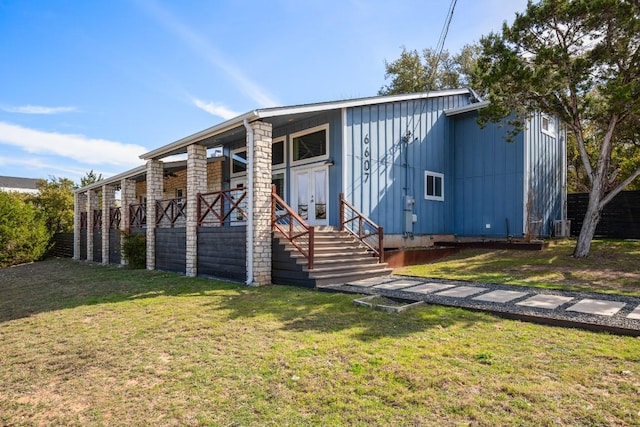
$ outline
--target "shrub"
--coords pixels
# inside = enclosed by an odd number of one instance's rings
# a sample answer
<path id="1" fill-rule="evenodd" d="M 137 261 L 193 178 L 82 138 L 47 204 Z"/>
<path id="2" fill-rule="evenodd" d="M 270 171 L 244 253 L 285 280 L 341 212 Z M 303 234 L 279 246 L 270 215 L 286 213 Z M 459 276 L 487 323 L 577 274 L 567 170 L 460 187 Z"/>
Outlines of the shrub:
<path id="1" fill-rule="evenodd" d="M 139 234 L 127 232 L 123 232 L 121 237 L 123 242 L 122 245 L 123 257 L 131 268 L 146 268 L 146 236 L 143 234 Z"/>
<path id="2" fill-rule="evenodd" d="M 0 190 L 0 268 L 41 259 L 46 253 L 49 248 L 51 235 L 47 228 L 46 219 L 39 209 L 26 201 L 24 196 L 17 193 L 8 193 Z"/>

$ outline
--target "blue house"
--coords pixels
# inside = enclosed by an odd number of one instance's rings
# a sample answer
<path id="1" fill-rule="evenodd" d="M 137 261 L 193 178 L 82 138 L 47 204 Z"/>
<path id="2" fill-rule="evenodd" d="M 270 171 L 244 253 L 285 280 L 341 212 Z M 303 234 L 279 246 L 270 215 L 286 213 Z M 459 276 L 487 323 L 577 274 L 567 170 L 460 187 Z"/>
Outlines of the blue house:
<path id="1" fill-rule="evenodd" d="M 101 243 L 103 254 L 118 245 L 109 229 L 136 230 L 147 237 L 147 267 L 174 270 L 190 275 L 241 277 L 254 284 L 275 282 L 309 284 L 329 283 L 337 278 L 358 277 L 353 265 L 367 265 L 371 276 L 389 271 L 379 262 L 369 266 L 365 255 L 375 254 L 382 262 L 384 248 L 427 246 L 460 238 L 494 239 L 548 236 L 560 233 L 566 218 L 566 135 L 556 118 L 540 113 L 528 119 L 526 129 L 508 143 L 505 137 L 508 129 L 501 124 L 489 124 L 483 129 L 477 123 L 478 111 L 487 105 L 469 88 L 377 97 L 255 110 L 141 155 L 147 164 L 76 191 L 77 258 L 93 259 L 91 252 Z M 116 189 L 121 192 L 120 225 L 100 223 L 101 239 L 95 240 L 97 219 L 88 212 L 101 210 L 103 219 L 114 210 Z M 162 160 L 177 154 L 187 154 L 186 162 L 167 162 Z M 102 193 L 103 209 L 97 209 L 98 193 Z M 356 253 L 352 259 L 346 256 L 348 247 Z"/>

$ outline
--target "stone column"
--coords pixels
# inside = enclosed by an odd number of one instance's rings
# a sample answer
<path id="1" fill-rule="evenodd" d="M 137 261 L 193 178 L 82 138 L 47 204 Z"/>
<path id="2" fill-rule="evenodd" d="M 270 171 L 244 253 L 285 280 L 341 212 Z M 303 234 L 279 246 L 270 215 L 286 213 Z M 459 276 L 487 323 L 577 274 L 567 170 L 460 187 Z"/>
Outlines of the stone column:
<path id="1" fill-rule="evenodd" d="M 126 233 L 129 229 L 131 220 L 129 206 L 136 203 L 136 183 L 134 180 L 126 179 L 121 179 L 121 220 L 120 224 L 121 240 L 121 264 L 126 266 L 127 262 L 122 252 L 122 246 L 124 243 L 124 238 L 122 238 L 122 234 Z"/>
<path id="2" fill-rule="evenodd" d="M 114 206 L 115 202 L 115 188 L 110 185 L 103 185 L 102 188 L 102 264 L 109 264 L 110 238 L 110 208 Z"/>
<path id="3" fill-rule="evenodd" d="M 81 217 L 81 213 L 86 211 L 87 207 L 87 197 L 85 193 L 74 193 L 74 254 L 73 259 L 77 260 L 81 259 Z"/>
<path id="4" fill-rule="evenodd" d="M 146 237 L 146 264 L 148 270 L 155 270 L 155 259 L 156 201 L 162 199 L 163 187 L 163 165 L 161 161 L 155 160 L 148 160 L 146 177 L 147 183 L 147 199 L 146 216 L 147 220 Z"/>
<path id="5" fill-rule="evenodd" d="M 253 216 L 253 230 L 247 230 L 253 233 L 253 248 L 247 246 L 247 251 L 253 251 L 253 284 L 258 285 L 271 284 L 271 258 L 272 254 L 271 211 L 272 156 L 272 124 L 258 121 L 251 124 L 254 132 L 254 147 L 253 164 L 247 166 L 253 168 L 253 194 L 248 196 L 253 198 L 253 212 L 247 213 Z"/>
<path id="6" fill-rule="evenodd" d="M 90 189 L 87 193 L 87 233 L 86 231 L 87 239 L 87 261 L 93 261 L 93 252 L 94 247 L 93 243 L 94 229 L 94 210 L 96 210 L 98 206 L 98 196 L 95 190 Z"/>
<path id="7" fill-rule="evenodd" d="M 197 276 L 197 220 L 197 194 L 207 192 L 207 158 L 206 147 L 196 144 L 192 144 L 187 147 L 187 198 L 186 213 L 187 217 L 186 222 L 186 275 L 192 277 Z"/>

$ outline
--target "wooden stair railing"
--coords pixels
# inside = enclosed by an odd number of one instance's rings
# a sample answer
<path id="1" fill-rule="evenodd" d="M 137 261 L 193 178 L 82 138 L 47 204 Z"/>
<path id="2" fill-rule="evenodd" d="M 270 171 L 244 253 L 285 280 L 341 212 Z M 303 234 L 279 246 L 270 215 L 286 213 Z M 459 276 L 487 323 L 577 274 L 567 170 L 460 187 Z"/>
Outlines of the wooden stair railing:
<path id="1" fill-rule="evenodd" d="M 344 194 L 340 192 L 340 230 L 345 230 L 353 235 L 367 247 L 379 258 L 379 262 L 384 263 L 383 229 L 361 213 L 344 198 Z"/>
<path id="2" fill-rule="evenodd" d="M 314 268 L 314 243 L 315 232 L 314 227 L 307 224 L 276 192 L 276 187 L 272 186 L 272 229 L 280 232 L 307 260 L 309 271 Z"/>

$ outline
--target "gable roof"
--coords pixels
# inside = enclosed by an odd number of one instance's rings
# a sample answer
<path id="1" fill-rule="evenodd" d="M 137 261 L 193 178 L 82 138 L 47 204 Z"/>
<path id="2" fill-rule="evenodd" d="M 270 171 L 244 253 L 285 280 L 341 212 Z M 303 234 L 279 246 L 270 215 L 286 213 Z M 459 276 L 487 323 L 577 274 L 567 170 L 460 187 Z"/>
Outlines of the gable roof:
<path id="1" fill-rule="evenodd" d="M 457 95 L 470 95 L 474 100 L 478 98 L 476 93 L 470 88 L 463 88 L 407 94 L 379 96 L 317 103 L 265 108 L 253 110 L 181 139 L 141 155 L 140 158 L 144 160 L 161 158 L 171 155 L 185 152 L 187 146 L 202 140 L 214 137 L 233 130 L 243 125 L 244 121 L 251 122 L 262 119 L 273 118 L 284 116 L 307 114 L 340 109 L 387 103 L 434 98 L 439 97 Z"/>
<path id="2" fill-rule="evenodd" d="M 0 189 L 24 190 L 37 190 L 37 185 L 38 179 L 32 178 L 13 177 L 7 176 L 0 176 Z"/>

